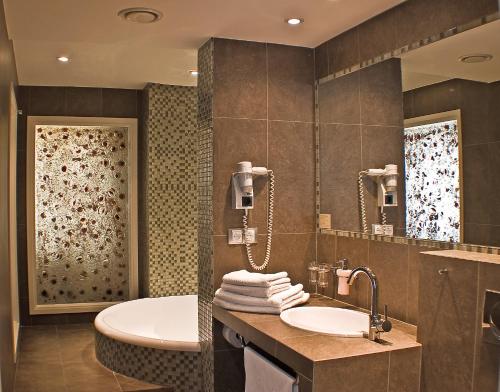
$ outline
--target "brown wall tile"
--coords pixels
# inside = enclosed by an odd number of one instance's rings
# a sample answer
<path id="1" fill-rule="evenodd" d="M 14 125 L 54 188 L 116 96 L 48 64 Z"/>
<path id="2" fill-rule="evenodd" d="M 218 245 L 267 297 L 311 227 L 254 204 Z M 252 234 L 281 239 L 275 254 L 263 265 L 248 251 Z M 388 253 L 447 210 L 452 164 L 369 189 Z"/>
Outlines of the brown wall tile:
<path id="1" fill-rule="evenodd" d="M 267 44 L 268 58 L 268 107 L 270 120 L 277 120 L 314 122 L 314 53 L 312 49 L 280 45 Z"/>
<path id="2" fill-rule="evenodd" d="M 370 241 L 369 248 L 369 266 L 378 278 L 379 288 L 379 312 L 383 313 L 384 305 L 388 304 L 388 315 L 397 319 L 402 320 L 406 319 L 408 285 L 407 279 L 408 273 L 408 246 L 403 244 L 397 244 L 380 241 Z M 366 279 L 362 275 L 359 279 Z"/>
<path id="3" fill-rule="evenodd" d="M 488 207 L 489 212 L 491 215 L 491 222 L 496 225 L 500 227 L 500 202 L 498 202 L 498 198 L 500 194 L 500 177 L 498 174 L 498 170 L 500 167 L 500 142 L 488 143 L 488 166 L 490 174 L 490 193 L 494 198 L 491 203 Z"/>
<path id="4" fill-rule="evenodd" d="M 360 62 L 359 47 L 358 30 L 357 28 L 353 28 L 335 37 L 328 41 L 329 71 L 330 74 L 340 71 L 350 66 L 358 64 Z"/>
<path id="5" fill-rule="evenodd" d="M 418 309 L 419 287 L 419 267 L 421 256 L 422 258 L 421 252 L 432 250 L 431 248 L 413 245 L 409 245 L 408 268 L 407 310 L 406 317 L 405 319 L 408 323 L 416 325 L 418 324 Z"/>
<path id="6" fill-rule="evenodd" d="M 420 392 L 420 379 L 421 357 L 422 348 L 418 347 L 413 349 L 399 350 L 390 352 L 389 384 L 388 392 Z"/>
<path id="7" fill-rule="evenodd" d="M 65 89 L 58 87 L 30 87 L 29 94 L 29 115 L 34 116 L 50 116 L 65 115 Z"/>
<path id="8" fill-rule="evenodd" d="M 389 10 L 359 25 L 358 29 L 359 39 L 360 61 L 365 61 L 385 53 L 392 51 L 396 46 L 397 37 L 396 36 L 397 18 L 396 14 L 393 10 Z"/>
<path id="9" fill-rule="evenodd" d="M 317 239 L 317 261 L 323 263 L 334 264 L 338 261 L 336 257 L 336 241 L 337 237 L 332 235 L 326 234 L 318 234 Z"/>
<path id="10" fill-rule="evenodd" d="M 328 75 L 328 43 L 326 42 L 314 49 L 315 69 L 315 79 L 319 79 Z"/>
<path id="11" fill-rule="evenodd" d="M 308 234 L 277 234 L 273 235 L 273 247 L 271 255 L 271 261 L 266 271 L 270 273 L 283 271 L 287 271 L 291 279 L 293 284 L 300 283 L 304 285 L 305 290 L 308 290 L 308 273 L 307 269 L 309 262 L 314 261 L 315 257 L 316 233 Z"/>
<path id="12" fill-rule="evenodd" d="M 472 384 L 476 320 L 477 316 L 477 292 L 478 270 L 477 263 L 473 262 L 428 255 L 424 255 L 421 259 L 420 267 L 419 296 L 419 311 L 418 340 L 423 346 L 422 381 L 422 388 L 424 392 L 444 391 L 470 391 Z M 438 269 L 448 268 L 448 273 L 443 275 L 438 274 Z"/>
<path id="13" fill-rule="evenodd" d="M 374 392 L 387 392 L 388 385 L 389 353 L 385 353 L 373 354 L 364 356 L 344 358 L 329 362 L 325 364 L 320 363 L 314 370 L 314 392 L 329 392 L 333 390 L 336 392 L 355 392 L 364 390 Z"/>
<path id="14" fill-rule="evenodd" d="M 500 264 L 478 263 L 479 274 L 476 327 L 477 327 L 475 353 L 476 356 L 474 370 L 474 392 L 495 392 L 498 387 L 498 371 L 500 364 L 499 347 L 483 342 L 482 324 L 484 318 L 485 290 L 492 290 L 500 292 Z"/>
<path id="15" fill-rule="evenodd" d="M 403 100 L 401 70 L 401 63 L 400 59 L 391 59 L 360 70 L 360 91 L 361 113 L 361 123 L 369 125 L 382 125 L 403 126 Z"/>
<path id="16" fill-rule="evenodd" d="M 107 117 L 139 117 L 140 113 L 140 93 L 136 90 L 114 89 L 102 89 L 102 116 Z"/>
<path id="17" fill-rule="evenodd" d="M 321 212 L 332 214 L 332 228 L 337 229 L 359 231 L 360 227 L 359 209 L 357 180 L 358 174 L 361 169 L 361 134 L 359 125 L 320 124 L 320 155 L 321 159 L 320 172 L 321 202 Z"/>
<path id="18" fill-rule="evenodd" d="M 489 150 L 487 143 L 478 145 L 463 147 L 463 175 L 464 219 L 465 223 L 487 224 L 491 223 L 491 215 L 487 206 L 492 206 L 492 199 L 495 195 L 490 194 L 491 174 L 487 159 Z"/>
<path id="19" fill-rule="evenodd" d="M 232 192 L 231 175 L 234 171 L 238 162 L 248 160 L 255 166 L 267 166 L 267 122 L 263 120 L 224 119 L 214 119 L 214 235 L 226 235 L 228 228 L 242 227 L 243 210 L 235 210 L 231 208 Z M 249 224 L 265 230 L 267 223 L 267 184 L 264 178 L 255 177 L 254 182 L 256 199 L 254 209 L 250 211 Z"/>
<path id="20" fill-rule="evenodd" d="M 318 234 L 316 247 L 317 247 L 316 259 L 318 263 L 326 263 L 332 265 L 337 266 L 336 249 L 336 236 L 324 234 Z M 333 271 L 330 276 L 328 287 L 324 289 L 319 288 L 321 294 L 322 294 L 334 299 L 337 288 L 337 277 Z"/>
<path id="21" fill-rule="evenodd" d="M 495 102 L 496 104 L 490 106 L 490 115 L 489 113 L 490 119 L 491 128 L 490 130 L 491 140 L 495 142 L 500 142 L 500 112 L 499 108 L 500 98 L 500 82 L 496 82 L 491 84 L 491 102 Z"/>
<path id="22" fill-rule="evenodd" d="M 332 80 L 319 86 L 319 122 L 324 123 L 361 124 L 360 111 L 360 99 L 359 90 L 360 76 L 359 72 L 355 72 Z"/>
<path id="23" fill-rule="evenodd" d="M 214 40 L 214 82 L 214 117 L 223 117 L 262 119 L 267 118 L 267 77 L 266 44 L 253 42 L 218 39 Z"/>
<path id="24" fill-rule="evenodd" d="M 306 233 L 315 231 L 315 193 L 314 182 L 315 172 L 314 145 L 315 141 L 313 124 L 293 122 L 271 121 L 269 125 L 268 145 L 269 157 L 269 168 L 274 170 L 275 180 L 275 200 L 274 233 Z"/>
<path id="25" fill-rule="evenodd" d="M 65 115 L 70 116 L 89 116 L 94 117 L 102 114 L 102 89 L 94 88 L 75 88 L 69 87 L 65 89 Z"/>

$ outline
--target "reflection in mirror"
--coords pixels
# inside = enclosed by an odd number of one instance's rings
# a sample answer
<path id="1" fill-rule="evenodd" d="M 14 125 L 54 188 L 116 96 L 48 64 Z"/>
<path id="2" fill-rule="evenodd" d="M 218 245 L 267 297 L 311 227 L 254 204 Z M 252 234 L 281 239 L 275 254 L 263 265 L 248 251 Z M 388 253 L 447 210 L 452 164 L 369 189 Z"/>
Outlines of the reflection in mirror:
<path id="1" fill-rule="evenodd" d="M 500 172 L 500 39 L 500 21 L 496 21 L 403 54 L 400 58 L 394 58 L 320 84 L 318 94 L 320 145 L 320 213 L 331 214 L 332 229 L 372 233 L 391 234 L 415 238 L 493 246 L 500 246 L 500 177 L 496 173 Z M 384 185 L 383 171 L 389 163 L 398 165 L 398 176 L 393 199 L 385 199 L 388 189 Z"/>
<path id="2" fill-rule="evenodd" d="M 406 236 L 413 238 L 457 242 L 462 239 L 461 193 L 460 136 L 460 110 L 424 116 L 405 121 L 404 140 L 406 199 Z"/>

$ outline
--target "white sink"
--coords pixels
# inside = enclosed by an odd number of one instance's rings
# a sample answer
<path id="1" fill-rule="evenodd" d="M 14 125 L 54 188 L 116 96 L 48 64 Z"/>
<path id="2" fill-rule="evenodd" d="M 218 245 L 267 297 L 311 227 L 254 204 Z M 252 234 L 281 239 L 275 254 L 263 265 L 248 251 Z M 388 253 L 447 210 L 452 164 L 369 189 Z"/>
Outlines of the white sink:
<path id="1" fill-rule="evenodd" d="M 288 325 L 304 330 L 342 337 L 362 337 L 368 333 L 369 325 L 369 315 L 361 312 L 346 309 L 329 307 L 303 307 L 299 308 L 291 308 L 281 313 L 280 318 Z"/>

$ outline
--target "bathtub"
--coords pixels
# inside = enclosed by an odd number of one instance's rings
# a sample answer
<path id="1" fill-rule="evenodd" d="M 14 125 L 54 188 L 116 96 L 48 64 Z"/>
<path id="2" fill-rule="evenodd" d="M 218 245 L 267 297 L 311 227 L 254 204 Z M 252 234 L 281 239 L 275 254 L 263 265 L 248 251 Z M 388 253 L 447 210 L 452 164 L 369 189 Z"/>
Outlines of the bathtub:
<path id="1" fill-rule="evenodd" d="M 95 319 L 95 339 L 96 357 L 105 366 L 116 372 L 138 379 L 165 386 L 174 387 L 176 391 L 187 391 L 192 392 L 201 390 L 200 344 L 198 337 L 198 301 L 196 295 L 187 295 L 156 298 L 147 298 L 130 301 L 114 305 L 100 312 Z"/>

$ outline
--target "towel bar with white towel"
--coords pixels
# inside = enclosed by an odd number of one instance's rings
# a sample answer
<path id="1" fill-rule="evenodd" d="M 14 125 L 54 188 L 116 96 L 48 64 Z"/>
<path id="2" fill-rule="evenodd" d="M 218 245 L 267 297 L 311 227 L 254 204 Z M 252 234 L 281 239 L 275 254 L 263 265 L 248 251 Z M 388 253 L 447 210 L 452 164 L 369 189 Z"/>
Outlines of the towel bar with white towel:
<path id="1" fill-rule="evenodd" d="M 280 367 L 259 353 L 251 347 L 247 346 L 244 349 L 244 362 L 246 378 L 245 381 L 245 392 L 299 392 L 298 379 L 291 375 Z"/>

